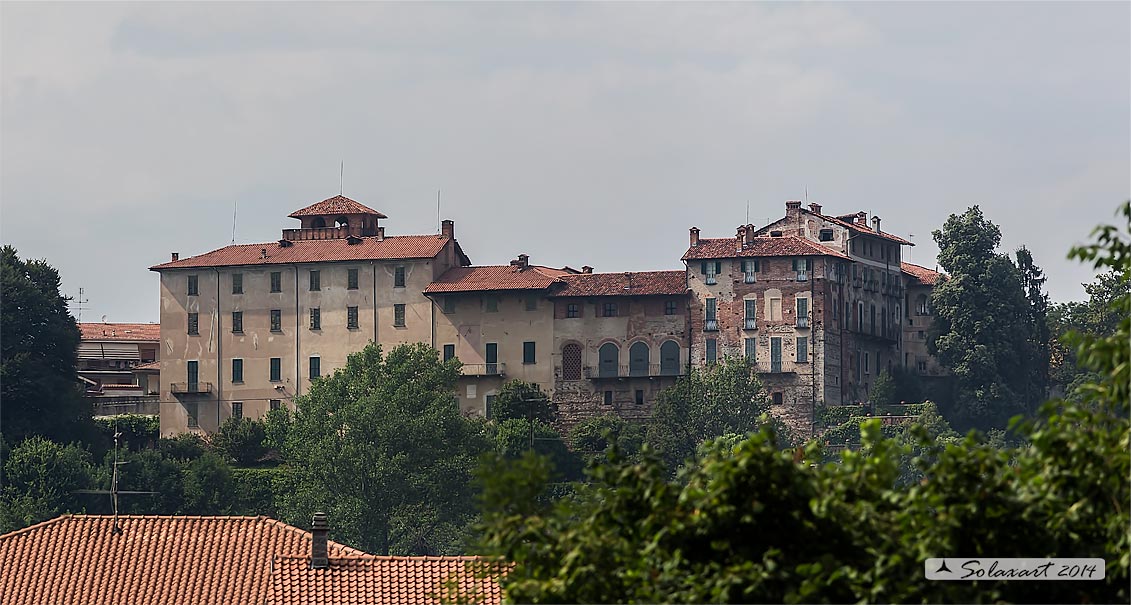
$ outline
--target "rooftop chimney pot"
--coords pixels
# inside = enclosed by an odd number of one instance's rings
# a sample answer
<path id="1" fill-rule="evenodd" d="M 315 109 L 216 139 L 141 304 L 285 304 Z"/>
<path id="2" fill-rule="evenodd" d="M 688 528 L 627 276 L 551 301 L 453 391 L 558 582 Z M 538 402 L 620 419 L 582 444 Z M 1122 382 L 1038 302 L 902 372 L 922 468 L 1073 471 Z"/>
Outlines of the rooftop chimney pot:
<path id="1" fill-rule="evenodd" d="M 377 237 L 378 241 L 383 241 L 383 240 L 385 236 L 385 227 L 383 226 L 378 226 L 377 231 Z"/>
<path id="2" fill-rule="evenodd" d="M 179 259 L 179 253 L 177 252 L 172 252 L 171 255 L 171 261 L 178 261 Z"/>
<path id="3" fill-rule="evenodd" d="M 821 214 L 822 205 L 817 203 L 809 203 L 809 207 L 812 212 L 816 214 Z"/>
<path id="4" fill-rule="evenodd" d="M 328 532 L 329 528 L 328 517 L 324 512 L 317 512 L 313 514 L 311 534 L 312 533 L 311 559 L 310 563 L 312 569 L 325 569 L 329 567 L 328 554 Z"/>
<path id="5" fill-rule="evenodd" d="M 697 247 L 699 242 L 699 237 L 700 231 L 698 227 L 693 227 L 689 229 L 690 239 L 690 247 Z"/>
<path id="6" fill-rule="evenodd" d="M 591 274 L 593 271 L 593 267 L 587 265 L 582 267 L 582 273 L 585 274 Z"/>
<path id="7" fill-rule="evenodd" d="M 877 233 L 881 233 L 880 227 L 881 221 L 880 217 L 874 215 L 871 220 L 872 224 L 872 229 Z"/>
<path id="8" fill-rule="evenodd" d="M 450 220 L 443 220 L 441 225 L 441 231 L 442 235 L 448 238 L 454 238 L 454 221 Z"/>

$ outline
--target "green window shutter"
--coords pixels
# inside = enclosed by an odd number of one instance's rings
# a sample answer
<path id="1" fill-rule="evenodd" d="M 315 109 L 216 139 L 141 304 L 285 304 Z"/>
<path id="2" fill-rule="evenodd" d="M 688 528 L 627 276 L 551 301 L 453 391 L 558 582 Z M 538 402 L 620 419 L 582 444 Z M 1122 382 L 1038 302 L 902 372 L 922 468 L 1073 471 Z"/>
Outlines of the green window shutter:
<path id="1" fill-rule="evenodd" d="M 754 266 L 754 271 L 756 272 L 760 272 L 760 265 L 759 260 L 755 259 L 753 262 Z"/>
<path id="2" fill-rule="evenodd" d="M 805 261 L 806 270 L 811 271 L 812 269 L 812 259 L 810 258 L 806 258 Z"/>
<path id="3" fill-rule="evenodd" d="M 792 262 L 792 269 L 793 271 L 797 271 L 798 267 L 798 259 L 793 257 Z"/>
<path id="4" fill-rule="evenodd" d="M 721 261 L 716 261 L 715 272 L 717 275 L 722 273 L 721 269 L 721 265 L 722 265 Z"/>
<path id="5" fill-rule="evenodd" d="M 706 273 L 707 275 L 707 263 L 706 261 L 702 261 L 701 266 L 701 273 L 705 275 Z"/>

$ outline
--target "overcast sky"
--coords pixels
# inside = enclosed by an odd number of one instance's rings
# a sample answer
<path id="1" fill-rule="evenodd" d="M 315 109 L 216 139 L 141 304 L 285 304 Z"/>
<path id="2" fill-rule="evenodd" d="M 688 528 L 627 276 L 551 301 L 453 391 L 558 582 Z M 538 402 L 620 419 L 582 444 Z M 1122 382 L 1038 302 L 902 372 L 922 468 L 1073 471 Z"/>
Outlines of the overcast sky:
<path id="1" fill-rule="evenodd" d="M 0 5 L 0 239 L 59 268 L 67 295 L 85 287 L 83 320 L 156 321 L 159 315 L 158 279 L 148 266 L 231 243 L 235 205 L 237 242 L 273 241 L 298 224 L 286 214 L 339 192 L 339 162 L 345 162 L 344 193 L 386 214 L 390 235 L 436 232 L 436 190 L 442 189 L 443 217 L 455 220 L 457 237 L 475 264 L 503 264 L 523 252 L 539 265 L 593 265 L 599 272 L 681 268 L 690 225 L 707 237 L 731 237 L 748 213 L 755 224 L 783 216 L 785 200 L 805 197 L 838 214 L 863 210 L 882 217 L 884 230 L 914 238 L 913 262 L 934 267 L 936 249 L 930 235 L 951 214 L 977 203 L 1002 230 L 1004 251 L 1027 245 L 1050 277 L 1048 289 L 1055 300 L 1079 299 L 1090 272 L 1064 258 L 1069 246 L 1084 239 L 1131 191 L 1131 3 L 557 4 L 308 4 L 286 3 L 14 4 Z"/>

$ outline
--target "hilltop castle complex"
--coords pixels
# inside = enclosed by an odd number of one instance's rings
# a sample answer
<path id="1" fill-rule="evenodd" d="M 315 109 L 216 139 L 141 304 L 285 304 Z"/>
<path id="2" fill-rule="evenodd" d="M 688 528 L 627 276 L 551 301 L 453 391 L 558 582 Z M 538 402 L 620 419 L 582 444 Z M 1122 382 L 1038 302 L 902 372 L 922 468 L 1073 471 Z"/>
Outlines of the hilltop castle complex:
<path id="1" fill-rule="evenodd" d="M 290 405 L 317 379 L 344 365 L 348 355 L 375 341 L 387 348 L 416 341 L 430 344 L 445 359 L 458 358 L 464 365 L 456 396 L 464 413 L 488 414 L 500 384 L 513 378 L 536 383 L 555 401 L 564 424 L 611 412 L 632 419 L 648 418 L 656 395 L 694 367 L 712 364 L 727 356 L 743 357 L 757 369 L 776 413 L 804 435 L 812 432 L 815 407 L 865 401 L 879 371 L 900 366 L 928 375 L 939 372 L 925 347 L 929 292 L 939 274 L 901 261 L 906 240 L 881 230 L 880 218 L 864 214 L 825 215 L 820 205 L 786 201 L 785 217 L 764 226 L 741 225 L 733 237 L 705 238 L 692 226 L 682 269 L 665 271 L 596 273 L 590 268 L 551 268 L 532 264 L 524 254 L 504 265 L 473 266 L 447 220 L 436 235 L 386 235 L 383 214 L 340 195 L 291 213 L 301 227 L 284 230 L 278 242 L 231 246 L 151 267 L 161 275 L 160 410 L 162 436 L 193 430 L 213 431 L 230 416 L 259 418 L 271 409 Z"/>

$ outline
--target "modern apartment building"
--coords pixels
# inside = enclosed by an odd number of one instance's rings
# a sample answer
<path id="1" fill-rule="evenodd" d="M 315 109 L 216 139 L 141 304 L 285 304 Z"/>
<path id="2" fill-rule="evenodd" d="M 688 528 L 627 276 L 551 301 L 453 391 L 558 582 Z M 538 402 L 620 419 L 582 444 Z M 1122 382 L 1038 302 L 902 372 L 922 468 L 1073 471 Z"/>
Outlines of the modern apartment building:
<path id="1" fill-rule="evenodd" d="M 455 238 L 453 222 L 444 220 L 439 235 L 385 236 L 384 214 L 338 195 L 290 214 L 302 227 L 284 230 L 278 242 L 233 246 L 151 267 L 161 274 L 161 411 L 163 436 L 190 430 L 212 431 L 231 416 L 260 417 L 273 407 L 289 406 L 314 380 L 344 365 L 347 356 L 374 341 L 386 347 L 423 341 L 445 358 L 459 357 L 465 369 L 455 394 L 464 413 L 488 414 L 501 383 L 512 378 L 533 382 L 552 395 L 565 424 L 608 412 L 635 419 L 647 418 L 658 393 L 694 366 L 708 365 L 728 356 L 745 357 L 758 368 L 776 412 L 802 432 L 811 429 L 814 404 L 835 405 L 863 400 L 880 369 L 919 358 L 903 354 L 906 280 L 916 280 L 917 293 L 931 285 L 900 266 L 900 247 L 911 243 L 881 230 L 878 217 L 868 225 L 866 214 L 824 216 L 819 205 L 786 202 L 786 217 L 762 227 L 742 224 L 733 238 L 701 239 L 693 227 L 683 270 L 613 273 L 533 265 L 525 254 L 505 265 L 473 266 Z"/>

